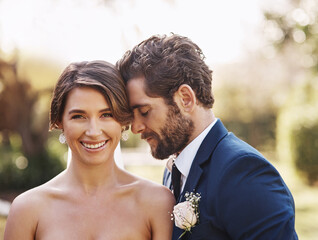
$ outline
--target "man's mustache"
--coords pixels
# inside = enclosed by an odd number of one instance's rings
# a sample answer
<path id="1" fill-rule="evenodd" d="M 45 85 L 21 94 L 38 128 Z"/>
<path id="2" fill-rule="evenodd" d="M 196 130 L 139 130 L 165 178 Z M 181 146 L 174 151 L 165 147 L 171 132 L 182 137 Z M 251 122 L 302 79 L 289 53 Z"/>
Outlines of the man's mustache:
<path id="1" fill-rule="evenodd" d="M 141 135 L 141 139 L 145 139 L 150 138 L 159 139 L 159 138 L 158 134 L 157 134 L 153 132 L 145 132 L 147 133 L 142 133 Z"/>

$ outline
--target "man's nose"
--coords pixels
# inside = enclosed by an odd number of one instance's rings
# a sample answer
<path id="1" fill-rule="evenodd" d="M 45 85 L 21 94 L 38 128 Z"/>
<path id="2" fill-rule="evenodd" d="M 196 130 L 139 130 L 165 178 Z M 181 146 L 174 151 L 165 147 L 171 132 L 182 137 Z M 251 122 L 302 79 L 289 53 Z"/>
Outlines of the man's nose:
<path id="1" fill-rule="evenodd" d="M 135 115 L 131 126 L 131 131 L 135 134 L 142 133 L 145 129 L 145 125 L 142 120 L 138 117 L 135 117 Z"/>

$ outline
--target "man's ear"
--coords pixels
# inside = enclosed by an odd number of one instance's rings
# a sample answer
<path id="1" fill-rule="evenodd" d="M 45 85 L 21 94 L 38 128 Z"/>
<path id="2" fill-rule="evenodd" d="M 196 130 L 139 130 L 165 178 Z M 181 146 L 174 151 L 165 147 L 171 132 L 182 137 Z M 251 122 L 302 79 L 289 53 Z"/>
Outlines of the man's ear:
<path id="1" fill-rule="evenodd" d="M 175 94 L 175 100 L 178 104 L 180 109 L 182 109 L 186 112 L 191 112 L 195 106 L 196 102 L 196 96 L 193 90 L 190 86 L 186 84 L 182 84 L 179 88 Z"/>

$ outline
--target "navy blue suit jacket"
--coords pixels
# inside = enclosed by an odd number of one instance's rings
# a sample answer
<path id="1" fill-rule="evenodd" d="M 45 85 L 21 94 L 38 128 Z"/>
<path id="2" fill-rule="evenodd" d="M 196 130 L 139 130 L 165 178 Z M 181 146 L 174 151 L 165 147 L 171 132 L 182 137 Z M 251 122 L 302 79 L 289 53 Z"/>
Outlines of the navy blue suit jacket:
<path id="1" fill-rule="evenodd" d="M 186 201 L 184 197 L 185 192 L 194 192 L 202 194 L 199 206 L 200 213 L 199 222 L 190 232 L 186 234 L 181 239 L 192 239 L 199 240 L 204 239 L 223 240 L 228 239 L 260 239 L 269 240 L 278 239 L 287 240 L 298 239 L 297 235 L 294 228 L 295 214 L 294 202 L 291 194 L 277 170 L 255 149 L 246 143 L 236 137 L 233 133 L 229 133 L 220 120 L 218 120 L 203 141 L 195 157 L 183 191 L 178 202 Z M 177 240 L 184 231 L 174 226 L 173 235 L 173 240 Z M 166 183 L 169 173 L 165 170 L 164 179 L 164 185 Z"/>

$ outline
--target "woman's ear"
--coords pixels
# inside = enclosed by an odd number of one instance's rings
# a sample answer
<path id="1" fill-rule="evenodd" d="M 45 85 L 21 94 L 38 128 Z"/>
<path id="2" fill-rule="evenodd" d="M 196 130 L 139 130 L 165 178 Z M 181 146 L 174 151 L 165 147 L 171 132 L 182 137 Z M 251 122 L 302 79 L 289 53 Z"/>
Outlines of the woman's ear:
<path id="1" fill-rule="evenodd" d="M 195 106 L 196 102 L 196 98 L 195 94 L 193 90 L 190 86 L 186 84 L 182 84 L 179 88 L 175 94 L 175 101 L 180 104 L 178 106 L 186 112 L 191 112 Z"/>
<path id="2" fill-rule="evenodd" d="M 63 130 L 63 124 L 60 122 L 55 123 L 54 125 L 56 129 L 60 129 Z"/>

